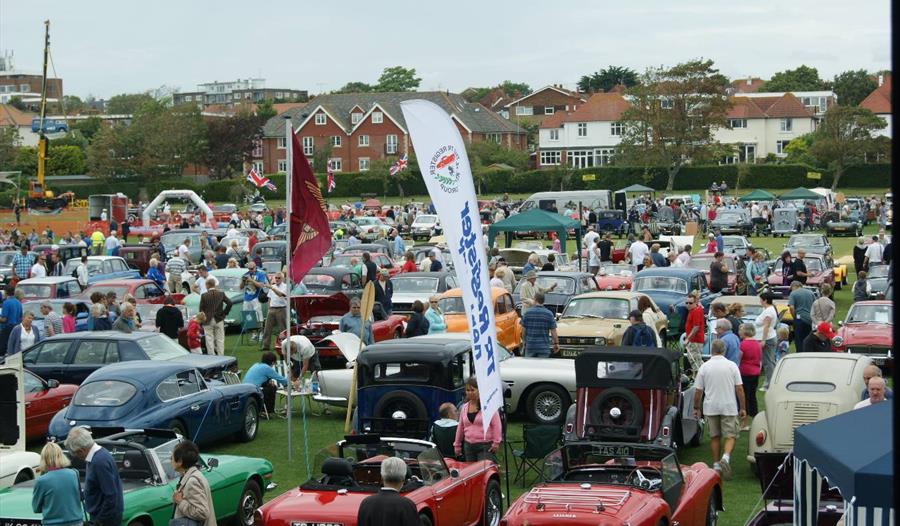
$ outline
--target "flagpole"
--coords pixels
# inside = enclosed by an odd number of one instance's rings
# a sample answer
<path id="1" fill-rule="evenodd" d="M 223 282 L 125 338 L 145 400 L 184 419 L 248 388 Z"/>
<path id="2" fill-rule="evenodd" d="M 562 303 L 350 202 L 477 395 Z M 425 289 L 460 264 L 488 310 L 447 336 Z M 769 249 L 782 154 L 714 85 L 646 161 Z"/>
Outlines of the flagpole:
<path id="1" fill-rule="evenodd" d="M 291 182 L 293 171 L 292 140 L 292 124 L 290 116 L 284 115 L 285 123 L 286 153 L 287 159 L 287 171 L 285 181 L 286 196 L 285 205 L 286 239 L 285 262 L 285 281 L 288 290 L 287 299 L 286 332 L 288 344 L 286 353 L 284 357 L 288 367 L 287 400 L 286 406 L 288 431 L 287 436 L 288 460 L 292 463 L 292 398 L 291 393 L 292 381 L 290 377 L 292 346 L 290 342 L 291 334 L 292 283 L 290 269 L 292 253 L 291 248 Z M 284 344 L 281 349 L 284 353 Z"/>

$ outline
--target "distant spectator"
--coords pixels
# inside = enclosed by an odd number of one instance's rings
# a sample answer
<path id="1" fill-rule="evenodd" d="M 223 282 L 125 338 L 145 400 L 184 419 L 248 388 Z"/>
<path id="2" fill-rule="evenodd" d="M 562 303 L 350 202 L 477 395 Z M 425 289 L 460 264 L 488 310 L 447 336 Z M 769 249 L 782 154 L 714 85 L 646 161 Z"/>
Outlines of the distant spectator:
<path id="1" fill-rule="evenodd" d="M 178 333 L 185 325 L 183 314 L 175 305 L 175 300 L 171 295 L 167 295 L 164 299 L 163 307 L 156 311 L 155 326 L 163 334 L 175 341 L 178 341 Z"/>
<path id="2" fill-rule="evenodd" d="M 702 305 L 699 304 L 699 298 L 696 293 L 692 293 L 685 299 L 685 307 L 687 311 L 684 333 L 686 354 L 692 370 L 692 374 L 696 375 L 703 362 L 701 352 L 705 339 L 705 318 Z"/>
<path id="3" fill-rule="evenodd" d="M 414 272 L 418 270 L 418 267 L 415 261 L 415 255 L 411 252 L 407 252 L 405 255 L 405 262 L 401 268 L 401 272 Z"/>
<path id="4" fill-rule="evenodd" d="M 69 469 L 70 462 L 56 442 L 48 442 L 42 447 L 39 467 L 40 477 L 35 481 L 32 493 L 32 512 L 41 514 L 41 523 L 45 525 L 81 525 L 84 521 L 84 511 L 82 506 L 81 489 L 77 470 Z"/>
<path id="5" fill-rule="evenodd" d="M 863 270 L 858 272 L 858 277 L 852 289 L 853 302 L 864 301 L 868 299 L 867 276 L 867 272 Z"/>
<path id="6" fill-rule="evenodd" d="M 11 330 L 7 347 L 7 357 L 19 353 L 29 348 L 42 340 L 41 331 L 33 325 L 34 314 L 27 310 L 23 315 L 20 323 Z"/>
<path id="7" fill-rule="evenodd" d="M 133 305 L 129 303 L 123 303 L 121 307 L 121 315 L 116 320 L 111 329 L 114 330 L 126 333 L 130 333 L 136 330 L 135 323 L 135 309 Z"/>
<path id="8" fill-rule="evenodd" d="M 635 309 L 629 313 L 628 320 L 630 324 L 623 335 L 622 342 L 622 346 L 647 347 L 657 348 L 657 337 L 654 331 L 644 323 L 643 316 L 639 310 Z"/>
<path id="9" fill-rule="evenodd" d="M 822 322 L 817 326 L 815 330 L 804 339 L 801 346 L 798 350 L 800 352 L 832 352 L 832 346 L 831 340 L 835 335 L 830 323 Z"/>
<path id="10" fill-rule="evenodd" d="M 275 409 L 275 398 L 277 387 L 272 383 L 273 381 L 278 385 L 286 387 L 289 380 L 276 372 L 274 368 L 276 361 L 276 355 L 272 352 L 267 351 L 262 353 L 260 362 L 252 365 L 247 371 L 244 376 L 243 383 L 255 385 L 262 389 L 265 407 L 269 413 L 274 413 Z"/>
<path id="11" fill-rule="evenodd" d="M 202 354 L 201 341 L 202 331 L 201 327 L 207 322 L 205 312 L 200 311 L 192 318 L 188 324 L 186 333 L 188 348 L 190 352 L 196 354 Z"/>
<path id="12" fill-rule="evenodd" d="M 407 322 L 406 328 L 403 336 L 407 338 L 428 334 L 429 327 L 429 323 L 424 314 L 425 308 L 423 303 L 419 300 L 415 300 L 412 307 L 412 312 Z"/>
<path id="13" fill-rule="evenodd" d="M 714 329 L 716 334 L 716 338 L 724 343 L 726 347 L 724 355 L 730 361 L 739 366 L 740 364 L 740 339 L 732 332 L 732 323 L 724 317 L 715 321 Z"/>
<path id="14" fill-rule="evenodd" d="M 62 321 L 63 333 L 71 333 L 76 332 L 76 328 L 77 310 L 74 304 L 67 301 L 63 306 L 63 314 Z"/>
<path id="15" fill-rule="evenodd" d="M 875 377 L 882 377 L 882 369 L 872 363 L 864 368 L 863 375 L 864 383 L 866 387 L 863 389 L 860 400 L 864 400 L 869 397 L 868 388 L 868 384 L 871 379 Z M 891 388 L 887 387 L 885 391 L 885 396 L 888 400 L 893 398 L 893 393 Z"/>
<path id="16" fill-rule="evenodd" d="M 490 460 L 496 463 L 495 454 L 499 447 L 502 438 L 500 416 L 499 412 L 494 413 L 486 430 L 483 424 L 483 416 L 477 382 L 474 376 L 468 379 L 465 389 L 466 395 L 466 401 L 463 405 L 461 410 L 454 447 L 457 455 L 463 455 L 466 462 L 473 462 L 483 460 Z"/>
<path id="17" fill-rule="evenodd" d="M 559 344 L 556 320 L 554 314 L 544 306 L 544 293 L 539 291 L 534 294 L 532 307 L 525 312 L 520 321 L 524 330 L 525 356 L 546 358 L 550 356 L 551 352 L 555 354 L 559 352 Z"/>
<path id="18" fill-rule="evenodd" d="M 429 300 L 429 308 L 425 313 L 425 317 L 429 324 L 428 330 L 428 334 L 442 333 L 446 332 L 446 324 L 441 309 L 440 311 L 439 302 L 440 296 L 434 295 Z"/>
<path id="19" fill-rule="evenodd" d="M 359 337 L 363 328 L 361 314 L 361 306 L 359 298 L 351 298 L 350 303 L 349 312 L 343 315 L 339 321 L 338 332 L 345 332 L 354 334 Z M 365 332 L 361 334 L 364 345 L 370 345 L 374 342 L 372 334 L 371 321 L 365 320 Z"/>
<path id="20" fill-rule="evenodd" d="M 836 311 L 836 306 L 834 302 L 830 297 L 832 293 L 832 288 L 830 284 L 824 283 L 820 285 L 820 297 L 815 300 L 812 305 L 810 314 L 811 318 L 811 326 L 816 326 L 822 322 L 832 322 Z"/>
<path id="21" fill-rule="evenodd" d="M 760 342 L 754 338 L 755 334 L 755 327 L 751 322 L 740 325 L 739 331 L 741 340 L 740 347 L 740 362 L 739 369 L 746 396 L 747 408 L 747 415 L 751 421 L 758 411 L 758 403 L 755 395 L 761 370 L 761 349 Z M 742 425 L 742 431 L 750 431 L 745 421 Z"/>
<path id="22" fill-rule="evenodd" d="M 759 390 L 763 391 L 767 390 L 770 384 L 775 367 L 775 352 L 778 341 L 776 331 L 778 320 L 777 312 L 774 306 L 774 298 L 771 292 L 766 292 L 760 295 L 760 299 L 763 309 L 761 313 L 757 316 L 754 322 L 756 333 L 755 339 L 760 341 L 762 348 L 762 368 L 766 378 L 763 385 Z"/>
<path id="23" fill-rule="evenodd" d="M 44 319 L 44 327 L 45 337 L 48 337 L 63 333 L 63 324 L 62 319 L 53 309 L 52 303 L 46 300 L 41 302 L 40 311 Z"/>

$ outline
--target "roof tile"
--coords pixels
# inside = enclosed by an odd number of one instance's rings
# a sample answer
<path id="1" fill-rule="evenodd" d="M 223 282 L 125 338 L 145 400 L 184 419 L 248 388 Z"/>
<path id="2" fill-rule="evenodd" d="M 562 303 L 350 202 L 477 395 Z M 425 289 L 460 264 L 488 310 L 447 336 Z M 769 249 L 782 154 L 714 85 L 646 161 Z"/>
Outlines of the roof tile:
<path id="1" fill-rule="evenodd" d="M 557 112 L 551 117 L 545 118 L 541 124 L 540 128 L 553 128 L 558 127 L 565 122 L 618 121 L 624 111 L 631 106 L 620 93 L 598 93 L 592 95 L 585 103 L 580 105 L 573 112 Z"/>
<path id="2" fill-rule="evenodd" d="M 892 102 L 891 87 L 892 83 L 890 75 L 885 75 L 883 83 L 874 90 L 860 103 L 860 107 L 868 109 L 874 113 L 879 114 L 888 114 L 892 113 Z"/>

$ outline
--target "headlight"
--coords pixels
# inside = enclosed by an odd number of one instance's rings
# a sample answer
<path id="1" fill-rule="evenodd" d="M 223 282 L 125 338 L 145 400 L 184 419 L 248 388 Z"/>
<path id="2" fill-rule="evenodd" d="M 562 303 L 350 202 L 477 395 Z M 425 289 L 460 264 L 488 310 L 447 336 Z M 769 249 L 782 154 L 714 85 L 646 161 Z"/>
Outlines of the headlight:
<path id="1" fill-rule="evenodd" d="M 597 345 L 606 345 L 608 340 L 604 337 L 598 337 L 594 339 L 594 344 Z"/>
<path id="2" fill-rule="evenodd" d="M 844 341 L 842 337 L 840 336 L 835 336 L 832 340 L 832 345 L 836 347 L 840 347 L 843 345 Z"/>

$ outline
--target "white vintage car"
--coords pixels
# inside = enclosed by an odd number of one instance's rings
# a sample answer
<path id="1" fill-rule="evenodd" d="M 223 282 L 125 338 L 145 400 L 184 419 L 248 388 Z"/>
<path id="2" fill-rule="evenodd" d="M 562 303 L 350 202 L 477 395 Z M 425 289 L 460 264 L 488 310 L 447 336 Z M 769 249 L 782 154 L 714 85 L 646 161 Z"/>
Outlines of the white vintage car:
<path id="1" fill-rule="evenodd" d="M 761 469 L 767 473 L 778 467 L 786 454 L 792 450 L 794 431 L 797 427 L 819 421 L 852 410 L 864 388 L 863 369 L 873 362 L 869 356 L 832 352 L 828 353 L 801 353 L 789 354 L 778 361 L 774 373 L 774 378 L 765 394 L 765 410 L 758 413 L 752 421 L 747 459 L 754 471 Z M 757 455 L 766 460 L 767 466 L 757 466 Z"/>
<path id="2" fill-rule="evenodd" d="M 26 451 L 25 402 L 22 361 L 20 353 L 9 357 L 3 365 L 0 365 L 0 420 L 3 428 L 0 432 L 0 488 L 8 487 L 14 484 L 35 478 L 40 457 L 37 453 Z"/>
<path id="3" fill-rule="evenodd" d="M 510 414 L 520 410 L 532 421 L 538 423 L 559 423 L 563 421 L 566 411 L 576 396 L 574 360 L 516 357 L 501 347 L 496 347 L 502 381 L 508 389 L 507 410 Z M 346 408 L 352 376 L 351 366 L 359 348 L 359 338 L 349 333 L 341 333 L 324 338 L 334 342 L 348 360 L 348 368 L 317 371 L 319 393 L 313 397 L 318 402 Z M 465 340 L 470 337 L 466 333 L 445 333 L 437 335 L 420 336 L 415 338 L 427 339 L 435 337 Z"/>

